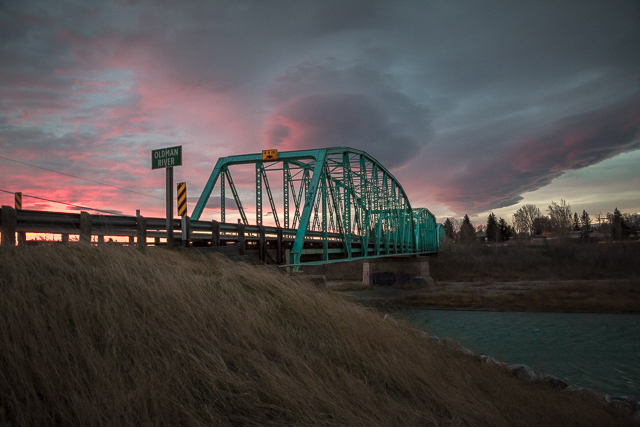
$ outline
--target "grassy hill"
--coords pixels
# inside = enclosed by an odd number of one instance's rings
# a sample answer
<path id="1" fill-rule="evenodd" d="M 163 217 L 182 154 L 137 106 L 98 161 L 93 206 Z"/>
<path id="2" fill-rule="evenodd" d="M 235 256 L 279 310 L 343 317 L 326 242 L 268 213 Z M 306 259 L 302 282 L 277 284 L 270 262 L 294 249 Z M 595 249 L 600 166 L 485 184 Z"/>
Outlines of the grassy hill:
<path id="1" fill-rule="evenodd" d="M 438 425 L 626 425 L 625 420 L 583 398 L 521 381 L 472 358 L 435 345 L 408 326 L 383 319 L 379 314 L 317 289 L 300 279 L 267 268 L 234 263 L 226 259 L 151 248 L 143 251 L 106 245 L 101 247 L 65 246 L 10 248 L 0 250 L 0 425 L 347 425 L 351 426 Z"/>

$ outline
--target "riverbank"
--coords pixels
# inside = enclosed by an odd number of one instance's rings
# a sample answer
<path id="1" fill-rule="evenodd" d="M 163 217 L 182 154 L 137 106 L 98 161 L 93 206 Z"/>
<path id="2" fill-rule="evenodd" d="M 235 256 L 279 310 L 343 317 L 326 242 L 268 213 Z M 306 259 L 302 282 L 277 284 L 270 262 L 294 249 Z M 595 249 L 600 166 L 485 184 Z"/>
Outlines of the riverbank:
<path id="1" fill-rule="evenodd" d="M 501 245 L 479 244 L 458 244 L 444 243 L 437 255 L 430 258 L 430 274 L 436 281 L 451 282 L 471 282 L 494 283 L 500 282 L 592 280 L 640 280 L 640 241 L 622 241 L 597 243 L 566 240 L 545 246 L 538 246 L 516 241 Z"/>
<path id="2" fill-rule="evenodd" d="M 631 425 L 631 419 L 579 396 L 555 390 L 543 384 L 525 382 L 474 357 L 443 347 L 424 337 L 408 323 L 393 321 L 295 277 L 272 269 L 232 262 L 221 256 L 204 256 L 154 248 L 140 249 L 98 246 L 0 248 L 0 366 L 0 425 L 348 425 L 352 426 L 423 425 Z"/>
<path id="3" fill-rule="evenodd" d="M 435 284 L 412 287 L 377 287 L 365 288 L 362 284 L 345 282 L 329 284 L 329 288 L 359 303 L 384 308 L 420 308 L 466 310 L 554 312 L 635 313 L 640 313 L 640 241 L 626 241 L 601 243 L 574 241 L 567 239 L 548 246 L 538 246 L 516 241 L 498 245 L 473 243 L 468 245 L 444 243 L 439 253 L 429 259 L 430 272 Z"/>
<path id="4" fill-rule="evenodd" d="M 408 287 L 375 286 L 365 287 L 360 284 L 345 282 L 328 284 L 329 289 L 362 304 L 386 309 L 397 308 L 417 308 L 498 311 L 567 312 L 620 313 L 640 313 L 640 279 L 601 279 L 599 280 L 551 280 L 492 282 L 460 282 L 438 281 L 431 285 Z"/>

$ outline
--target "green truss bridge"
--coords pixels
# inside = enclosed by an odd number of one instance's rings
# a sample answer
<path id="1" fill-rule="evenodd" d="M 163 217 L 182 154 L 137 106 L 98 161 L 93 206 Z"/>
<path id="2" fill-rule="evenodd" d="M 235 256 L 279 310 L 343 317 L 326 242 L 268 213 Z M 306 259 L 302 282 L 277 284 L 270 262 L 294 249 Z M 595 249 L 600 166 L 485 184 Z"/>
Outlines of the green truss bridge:
<path id="1" fill-rule="evenodd" d="M 215 213 L 219 210 L 219 222 L 214 220 L 219 231 L 214 245 L 242 244 L 241 254 L 247 247 L 255 248 L 263 260 L 295 266 L 391 256 L 430 254 L 438 252 L 440 228 L 432 215 L 426 208 L 413 208 L 402 186 L 382 164 L 365 152 L 345 147 L 280 152 L 268 150 L 258 154 L 239 155 L 219 158 L 193 211 L 191 220 L 199 221 L 208 203 L 214 207 Z M 252 222 L 248 217 L 244 207 L 256 215 Z M 236 181 L 243 184 L 236 187 L 231 173 L 236 173 Z M 217 196 L 212 198 L 215 189 L 219 191 L 219 205 Z"/>

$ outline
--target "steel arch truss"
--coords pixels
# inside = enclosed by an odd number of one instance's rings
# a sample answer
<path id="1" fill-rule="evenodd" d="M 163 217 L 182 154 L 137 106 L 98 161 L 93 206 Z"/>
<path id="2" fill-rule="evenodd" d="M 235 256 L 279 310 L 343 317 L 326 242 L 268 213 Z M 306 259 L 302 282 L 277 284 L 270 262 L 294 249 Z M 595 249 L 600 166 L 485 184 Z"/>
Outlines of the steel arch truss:
<path id="1" fill-rule="evenodd" d="M 279 152 L 277 161 L 263 162 L 261 154 L 232 156 L 219 159 L 192 214 L 192 219 L 198 220 L 217 182 L 220 180 L 221 222 L 225 222 L 225 187 L 229 185 L 243 224 L 249 224 L 229 169 L 232 165 L 255 164 L 255 225 L 263 226 L 264 198 L 268 199 L 271 222 L 295 235 L 290 254 L 290 263 L 296 265 L 303 263 L 323 263 L 347 259 L 438 252 L 438 231 L 434 216 L 426 209 L 413 210 L 401 185 L 382 165 L 365 152 L 344 147 L 334 147 L 325 149 Z M 274 198 L 269 181 L 275 173 L 280 174 L 281 196 Z"/>

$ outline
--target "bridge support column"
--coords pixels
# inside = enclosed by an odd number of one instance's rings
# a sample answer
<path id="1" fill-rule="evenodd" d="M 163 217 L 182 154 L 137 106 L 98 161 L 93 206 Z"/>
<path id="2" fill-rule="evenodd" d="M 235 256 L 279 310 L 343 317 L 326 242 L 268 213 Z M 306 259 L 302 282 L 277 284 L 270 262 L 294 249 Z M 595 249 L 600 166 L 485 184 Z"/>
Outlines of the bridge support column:
<path id="1" fill-rule="evenodd" d="M 429 257 L 394 257 L 365 261 L 362 268 L 363 278 L 363 283 L 369 285 L 416 285 L 433 284 L 433 280 L 430 276 L 429 267 Z"/>
<path id="2" fill-rule="evenodd" d="M 433 280 L 430 276 L 429 269 L 429 257 L 409 255 L 405 256 L 372 258 L 313 265 L 301 265 L 301 269 L 305 274 L 326 276 L 327 281 L 361 281 L 369 285 L 428 285 L 433 284 Z"/>

